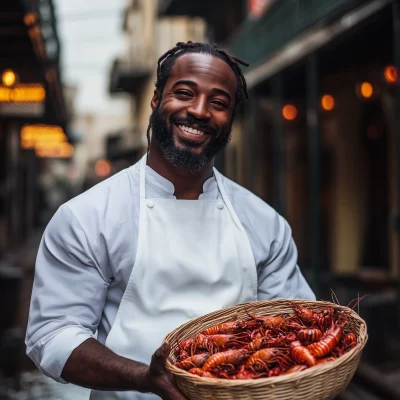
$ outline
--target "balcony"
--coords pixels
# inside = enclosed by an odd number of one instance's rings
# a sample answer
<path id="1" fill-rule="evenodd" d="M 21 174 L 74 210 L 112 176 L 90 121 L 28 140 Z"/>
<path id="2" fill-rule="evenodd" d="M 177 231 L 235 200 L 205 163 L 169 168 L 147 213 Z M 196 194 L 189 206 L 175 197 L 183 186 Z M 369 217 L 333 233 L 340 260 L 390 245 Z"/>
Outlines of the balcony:
<path id="1" fill-rule="evenodd" d="M 229 45 L 229 49 L 234 55 L 246 60 L 252 65 L 256 64 L 272 55 L 277 50 L 313 25 L 326 23 L 335 19 L 360 5 L 366 4 L 365 0 L 289 0 L 285 1 L 276 1 L 266 13 L 258 19 L 252 19 L 248 18 L 243 24 L 241 28 Z"/>
<path id="2" fill-rule="evenodd" d="M 151 67 L 144 65 L 134 65 L 126 60 L 116 59 L 113 64 L 111 72 L 109 90 L 111 94 L 126 92 L 136 97 L 141 91 L 146 81 L 151 76 Z"/>
<path id="3" fill-rule="evenodd" d="M 207 22 L 209 30 L 208 33 L 210 39 L 215 42 L 222 43 L 236 31 L 237 27 L 241 25 L 247 9 L 247 1 L 243 0 L 212 0 L 212 6 L 206 1 L 170 0 L 160 0 L 158 4 L 158 14 L 162 17 L 186 16 L 191 17 L 198 17 L 202 18 Z"/>

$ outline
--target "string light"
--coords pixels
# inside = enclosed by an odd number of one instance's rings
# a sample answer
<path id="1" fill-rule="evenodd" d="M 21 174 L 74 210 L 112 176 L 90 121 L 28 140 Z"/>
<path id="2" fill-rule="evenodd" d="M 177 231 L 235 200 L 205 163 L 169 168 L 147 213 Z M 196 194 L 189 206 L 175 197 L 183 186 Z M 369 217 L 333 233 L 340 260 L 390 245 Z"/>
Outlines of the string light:
<path id="1" fill-rule="evenodd" d="M 291 121 L 297 118 L 298 112 L 297 108 L 294 105 L 290 104 L 286 104 L 282 109 L 282 115 L 284 118 L 285 119 Z"/>
<path id="2" fill-rule="evenodd" d="M 328 94 L 327 94 L 322 97 L 321 102 L 322 108 L 327 111 L 330 111 L 334 109 L 335 105 L 335 100 L 333 96 Z"/>
<path id="3" fill-rule="evenodd" d="M 94 171 L 95 169 L 95 174 L 100 177 L 104 178 L 110 175 L 111 171 L 111 165 L 109 161 L 105 159 L 100 159 L 102 160 L 98 160 L 95 164 Z"/>
<path id="4" fill-rule="evenodd" d="M 391 65 L 390 65 L 386 67 L 384 71 L 384 77 L 387 83 L 392 84 L 394 84 L 398 82 L 398 70 L 395 66 Z"/>
<path id="5" fill-rule="evenodd" d="M 13 86 L 16 82 L 17 81 L 17 77 L 14 71 L 10 69 L 6 70 L 5 70 L 2 75 L 2 82 L 5 86 L 9 87 Z"/>
<path id="6" fill-rule="evenodd" d="M 360 90 L 361 96 L 367 99 L 371 98 L 373 94 L 374 90 L 372 84 L 368 82 L 363 82 L 360 87 Z"/>

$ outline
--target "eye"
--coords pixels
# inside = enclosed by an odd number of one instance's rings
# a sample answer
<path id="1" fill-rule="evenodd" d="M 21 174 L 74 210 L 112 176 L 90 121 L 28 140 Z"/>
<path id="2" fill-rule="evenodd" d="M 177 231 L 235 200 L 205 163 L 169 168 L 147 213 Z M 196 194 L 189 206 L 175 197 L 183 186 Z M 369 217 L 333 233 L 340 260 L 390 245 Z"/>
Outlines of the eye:
<path id="1" fill-rule="evenodd" d="M 224 109 L 228 107 L 228 105 L 224 102 L 220 100 L 214 100 L 213 99 L 212 104 L 218 107 L 219 108 L 224 108 Z"/>
<path id="2" fill-rule="evenodd" d="M 183 89 L 175 91 L 176 94 L 182 96 L 186 97 L 190 97 L 192 96 L 191 92 L 190 92 L 186 90 L 181 90 Z"/>

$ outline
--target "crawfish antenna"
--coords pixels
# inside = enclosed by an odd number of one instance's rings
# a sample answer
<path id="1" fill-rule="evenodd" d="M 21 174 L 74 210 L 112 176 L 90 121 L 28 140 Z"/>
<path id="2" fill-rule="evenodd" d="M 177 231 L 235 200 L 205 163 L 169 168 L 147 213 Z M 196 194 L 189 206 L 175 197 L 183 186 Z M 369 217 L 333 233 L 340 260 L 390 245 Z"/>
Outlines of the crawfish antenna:
<path id="1" fill-rule="evenodd" d="M 330 291 L 331 289 L 331 294 L 333 303 L 340 305 L 340 303 L 333 289 L 331 287 Z"/>

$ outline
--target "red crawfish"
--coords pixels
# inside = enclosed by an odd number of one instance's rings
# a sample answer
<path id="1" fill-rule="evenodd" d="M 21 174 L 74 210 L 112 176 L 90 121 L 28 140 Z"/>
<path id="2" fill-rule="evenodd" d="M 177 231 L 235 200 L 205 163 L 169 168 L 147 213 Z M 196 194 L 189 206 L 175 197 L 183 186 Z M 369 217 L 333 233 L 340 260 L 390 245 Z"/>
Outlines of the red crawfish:
<path id="1" fill-rule="evenodd" d="M 245 369 L 245 365 L 242 364 L 238 369 L 238 371 L 232 374 L 228 375 L 228 374 L 224 372 L 220 374 L 220 376 L 227 379 L 236 380 L 242 380 L 255 379 L 268 376 L 267 372 L 256 373 Z"/>
<path id="2" fill-rule="evenodd" d="M 296 315 L 305 323 L 311 325 L 317 324 L 321 329 L 325 328 L 331 324 L 333 317 L 333 308 L 329 307 L 325 309 L 320 312 L 316 312 L 313 310 L 293 302 L 291 302 L 291 306 Z"/>
<path id="3" fill-rule="evenodd" d="M 290 359 L 284 354 L 283 354 L 281 350 L 277 348 L 268 348 L 262 349 L 257 351 L 249 357 L 246 363 L 246 366 L 252 369 L 256 368 L 260 366 L 268 370 L 268 366 L 274 363 L 278 363 L 282 370 L 285 365 L 290 363 Z"/>
<path id="4" fill-rule="evenodd" d="M 179 344 L 177 348 L 174 352 L 175 356 L 181 360 L 186 358 L 191 355 L 193 355 L 192 350 L 191 352 L 194 343 L 194 339 L 187 339 Z"/>
<path id="5" fill-rule="evenodd" d="M 203 377 L 212 378 L 216 378 L 218 377 L 210 372 L 202 370 L 204 369 L 198 368 L 192 368 L 188 370 L 189 373 Z"/>
<path id="6" fill-rule="evenodd" d="M 193 346 L 194 346 L 194 353 L 197 348 L 207 349 L 211 353 L 215 353 L 230 347 L 242 347 L 249 342 L 245 339 L 249 339 L 249 335 L 245 333 L 240 333 L 238 334 L 222 334 L 208 335 L 200 334 L 195 338 Z"/>
<path id="7" fill-rule="evenodd" d="M 202 331 L 200 333 L 204 335 L 225 334 L 230 334 L 237 333 L 246 329 L 252 329 L 257 327 L 256 321 L 230 321 L 232 322 L 227 322 L 216 325 Z"/>
<path id="8" fill-rule="evenodd" d="M 301 364 L 307 364 L 308 367 L 312 367 L 312 366 L 316 365 L 316 360 L 315 356 L 311 354 L 307 347 L 303 346 L 301 342 L 299 341 L 295 341 L 290 344 L 290 345 L 289 349 L 293 359 L 298 363 Z"/>
<path id="9" fill-rule="evenodd" d="M 347 350 L 348 350 L 356 346 L 357 344 L 357 337 L 355 333 L 354 332 L 350 332 L 350 333 L 345 334 L 343 339 L 344 345 L 344 349 Z"/>
<path id="10" fill-rule="evenodd" d="M 345 322 L 338 324 L 334 325 L 328 330 L 326 332 L 320 340 L 307 346 L 307 348 L 314 357 L 318 358 L 323 358 L 334 350 L 337 346 L 341 339 L 343 335 L 343 327 Z"/>
<path id="11" fill-rule="evenodd" d="M 200 353 L 187 358 L 185 360 L 175 363 L 175 366 L 182 369 L 187 370 L 188 370 L 195 367 L 201 368 L 209 357 L 210 357 L 210 353 Z"/>
<path id="12" fill-rule="evenodd" d="M 280 367 L 275 367 L 271 369 L 270 368 L 268 375 L 270 377 L 278 376 L 280 375 L 282 371 Z"/>
<path id="13" fill-rule="evenodd" d="M 238 364 L 249 356 L 249 351 L 242 349 L 233 349 L 211 355 L 205 363 L 202 368 L 205 371 L 210 371 L 223 364 L 234 365 Z"/>
<path id="14" fill-rule="evenodd" d="M 297 334 L 298 339 L 305 344 L 310 344 L 317 341 L 321 339 L 323 335 L 323 333 L 320 329 L 316 328 L 306 328 L 298 331 Z"/>

